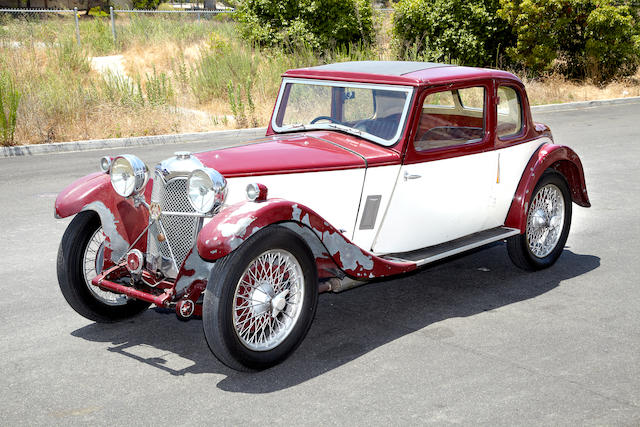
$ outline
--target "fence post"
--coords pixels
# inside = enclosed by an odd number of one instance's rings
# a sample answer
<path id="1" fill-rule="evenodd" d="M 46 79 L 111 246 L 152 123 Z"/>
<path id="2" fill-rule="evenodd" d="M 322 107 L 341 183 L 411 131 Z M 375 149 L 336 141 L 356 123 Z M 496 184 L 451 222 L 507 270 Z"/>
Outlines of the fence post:
<path id="1" fill-rule="evenodd" d="M 76 31 L 76 37 L 78 46 L 82 45 L 81 44 L 80 33 L 79 27 L 78 12 L 78 8 L 74 6 L 75 29 Z"/>
<path id="2" fill-rule="evenodd" d="M 110 6 L 110 13 L 111 27 L 114 45 L 115 45 L 116 41 L 116 31 L 115 24 L 114 11 L 113 6 Z"/>

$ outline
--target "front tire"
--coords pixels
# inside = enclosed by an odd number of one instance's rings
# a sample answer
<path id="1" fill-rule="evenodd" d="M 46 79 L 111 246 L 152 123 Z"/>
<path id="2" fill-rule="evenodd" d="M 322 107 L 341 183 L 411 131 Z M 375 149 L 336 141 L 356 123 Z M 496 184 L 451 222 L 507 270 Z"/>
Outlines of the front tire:
<path id="1" fill-rule="evenodd" d="M 303 340 L 309 329 L 315 313 L 318 297 L 317 273 L 314 259 L 308 247 L 295 233 L 281 226 L 271 226 L 255 234 L 236 250 L 215 263 L 207 285 L 203 306 L 203 325 L 206 339 L 212 352 L 222 363 L 236 370 L 261 370 L 278 364 L 290 355 Z"/>
<path id="2" fill-rule="evenodd" d="M 98 322 L 107 323 L 119 321 L 135 316 L 148 308 L 150 303 L 129 298 L 123 295 L 105 291 L 91 284 L 91 279 L 101 272 L 102 264 L 102 256 L 104 248 L 104 236 L 99 217 L 93 212 L 85 211 L 76 215 L 67 228 L 63 236 L 59 249 L 57 259 L 57 273 L 60 288 L 65 299 L 74 310 L 85 318 Z"/>
<path id="3" fill-rule="evenodd" d="M 572 209 L 572 202 L 568 185 L 564 177 L 556 172 L 545 172 L 538 182 L 534 190 L 527 213 L 526 225 L 524 233 L 507 239 L 507 249 L 512 262 L 519 268 L 530 271 L 540 270 L 552 266 L 557 260 L 563 251 L 568 235 L 571 223 Z"/>

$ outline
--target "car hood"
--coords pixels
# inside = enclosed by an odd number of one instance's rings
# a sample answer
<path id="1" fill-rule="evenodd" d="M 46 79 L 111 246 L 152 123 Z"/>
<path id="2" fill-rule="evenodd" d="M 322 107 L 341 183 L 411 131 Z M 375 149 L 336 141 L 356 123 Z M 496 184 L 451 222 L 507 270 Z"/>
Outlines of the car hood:
<path id="1" fill-rule="evenodd" d="M 227 178 L 246 176 L 338 170 L 361 168 L 373 165 L 392 164 L 401 162 L 399 154 L 393 150 L 378 146 L 347 135 L 329 131 L 318 131 L 292 134 L 271 136 L 249 142 L 245 145 L 234 147 L 197 153 L 193 155 L 205 166 L 215 169 Z"/>

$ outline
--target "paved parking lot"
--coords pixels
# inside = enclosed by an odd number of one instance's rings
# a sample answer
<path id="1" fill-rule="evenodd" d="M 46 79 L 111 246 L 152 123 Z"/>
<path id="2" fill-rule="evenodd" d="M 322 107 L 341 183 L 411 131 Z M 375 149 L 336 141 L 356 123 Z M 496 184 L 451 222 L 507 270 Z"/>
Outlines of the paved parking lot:
<path id="1" fill-rule="evenodd" d="M 583 160 L 592 209 L 574 207 L 574 220 L 565 252 L 553 269 L 535 273 L 523 273 L 511 264 L 502 243 L 400 279 L 375 283 L 340 294 L 322 294 L 310 334 L 295 354 L 283 364 L 261 373 L 237 373 L 216 362 L 204 340 L 201 321 L 179 322 L 174 314 L 152 309 L 136 319 L 113 325 L 95 324 L 77 315 L 65 302 L 58 288 L 55 269 L 56 250 L 68 220 L 53 219 L 53 203 L 56 193 L 73 180 L 98 168 L 98 158 L 110 150 L 19 158 L 0 158 L 0 274 L 2 278 L 0 305 L 0 417 L 2 425 L 81 424 L 101 425 L 198 424 L 351 424 L 360 425 L 413 424 L 640 424 L 640 103 L 535 115 L 536 119 L 550 125 L 558 142 L 572 146 Z M 199 150 L 216 145 L 211 140 L 179 146 L 147 147 L 130 151 L 152 164 L 178 150 Z"/>

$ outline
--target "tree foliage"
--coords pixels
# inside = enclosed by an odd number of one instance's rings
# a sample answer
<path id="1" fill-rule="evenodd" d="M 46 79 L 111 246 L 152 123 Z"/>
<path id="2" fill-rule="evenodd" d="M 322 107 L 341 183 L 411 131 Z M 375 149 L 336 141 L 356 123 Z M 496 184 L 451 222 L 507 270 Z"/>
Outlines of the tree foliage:
<path id="1" fill-rule="evenodd" d="M 412 49 L 419 59 L 453 62 L 465 65 L 481 66 L 495 63 L 498 56 L 512 40 L 511 32 L 506 22 L 497 15 L 499 0 L 401 0 L 396 4 L 393 22 L 393 32 L 397 39 L 401 53 L 405 54 Z"/>
<path id="2" fill-rule="evenodd" d="M 500 0 L 501 6 L 499 13 L 513 27 L 516 38 L 516 44 L 508 50 L 509 57 L 535 73 L 554 70 L 574 78 L 589 77 L 601 83 L 616 77 L 632 74 L 637 68 L 640 58 L 640 39 L 636 19 L 637 14 L 626 5 L 616 5 L 614 1 L 600 0 Z"/>
<path id="3" fill-rule="evenodd" d="M 306 46 L 315 49 L 346 45 L 350 43 L 370 43 L 374 35 L 371 1 L 367 0 L 246 0 L 239 4 L 236 14 L 244 38 L 261 46 L 281 45 L 288 46 Z"/>

